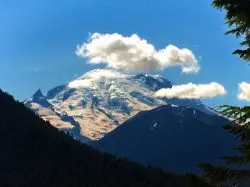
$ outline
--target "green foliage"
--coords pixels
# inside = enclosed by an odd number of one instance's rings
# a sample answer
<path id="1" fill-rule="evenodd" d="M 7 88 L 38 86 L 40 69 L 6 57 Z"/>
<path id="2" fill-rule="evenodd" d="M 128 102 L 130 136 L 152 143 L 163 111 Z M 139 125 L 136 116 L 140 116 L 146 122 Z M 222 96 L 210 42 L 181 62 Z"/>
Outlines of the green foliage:
<path id="1" fill-rule="evenodd" d="M 232 34 L 236 36 L 238 38 L 243 38 L 243 41 L 240 43 L 243 48 L 242 49 L 238 49 L 234 51 L 234 54 L 238 54 L 242 59 L 249 61 L 250 59 L 250 0 L 214 0 L 213 2 L 213 6 L 221 10 L 225 10 L 226 12 L 226 23 L 230 26 L 230 30 L 225 34 Z"/>
<path id="2" fill-rule="evenodd" d="M 199 187 L 202 185 L 196 184 L 193 185 L 188 177 L 167 173 L 157 169 L 147 168 L 124 159 L 118 159 L 108 154 L 99 152 L 84 144 L 73 140 L 69 135 L 59 131 L 48 123 L 41 119 L 28 109 L 21 103 L 17 102 L 10 96 L 0 90 L 0 182 L 0 186 L 7 187 L 54 187 L 58 186 L 63 187 L 152 187 Z"/>
<path id="3" fill-rule="evenodd" d="M 187 176 L 192 187 L 198 186 L 203 187 L 215 187 L 215 185 L 211 184 L 202 178 L 197 175 L 191 173 L 187 173 L 186 176 L 186 178 Z"/>
<path id="4" fill-rule="evenodd" d="M 224 105 L 219 108 L 220 113 L 226 117 L 232 120 L 233 124 L 226 124 L 224 128 L 230 133 L 240 140 L 240 146 L 235 149 L 239 153 L 234 156 L 226 156 L 222 158 L 232 167 L 213 166 L 215 165 L 205 163 L 199 165 L 206 173 L 205 177 L 209 179 L 211 184 L 218 186 L 222 185 L 229 186 L 238 186 L 238 183 L 242 185 L 243 181 L 247 181 L 249 184 L 250 176 L 249 164 L 250 162 L 250 106 L 240 107 Z M 213 5 L 214 7 L 225 11 L 226 15 L 226 23 L 229 25 L 230 29 L 226 34 L 234 34 L 237 38 L 241 38 L 244 40 L 240 43 L 243 49 L 238 49 L 234 51 L 234 54 L 237 54 L 244 60 L 250 61 L 250 0 L 213 0 Z M 235 167 L 236 164 L 239 167 Z"/>
<path id="5" fill-rule="evenodd" d="M 233 134 L 235 137 L 240 139 L 240 146 L 235 149 L 240 153 L 235 156 L 226 156 L 222 158 L 230 165 L 236 165 L 241 166 L 240 169 L 218 166 L 214 166 L 208 163 L 200 164 L 201 168 L 205 171 L 207 179 L 208 177 L 211 183 L 216 185 L 223 184 L 236 184 L 246 180 L 250 179 L 250 172 L 249 168 L 250 158 L 250 120 L 249 122 L 250 116 L 250 107 L 248 106 L 242 107 L 238 107 L 225 105 L 218 108 L 221 114 L 230 119 L 234 123 L 230 124 L 226 124 L 224 127 L 228 132 Z M 240 167 L 235 167 L 238 168 Z"/>

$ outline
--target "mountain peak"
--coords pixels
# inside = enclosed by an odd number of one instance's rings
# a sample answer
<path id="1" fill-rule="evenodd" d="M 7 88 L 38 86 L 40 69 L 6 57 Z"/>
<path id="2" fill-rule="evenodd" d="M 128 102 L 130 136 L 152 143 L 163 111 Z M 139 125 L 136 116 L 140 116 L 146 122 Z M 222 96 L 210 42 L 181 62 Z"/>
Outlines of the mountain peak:
<path id="1" fill-rule="evenodd" d="M 167 88 L 172 87 L 172 83 L 160 75 L 157 75 L 145 73 L 140 73 L 135 75 L 129 74 L 112 69 L 94 69 L 84 74 L 78 78 L 70 82 L 69 81 L 68 87 L 71 88 L 92 88 L 96 87 L 96 84 L 99 84 L 103 82 L 107 82 L 111 83 L 112 81 L 123 80 L 126 82 L 125 78 L 126 79 L 135 80 L 146 85 L 147 85 L 152 88 L 152 90 L 156 91 L 158 89 L 163 88 Z"/>
<path id="2" fill-rule="evenodd" d="M 115 78 L 124 77 L 128 76 L 128 75 L 119 71 L 112 69 L 109 68 L 105 69 L 94 69 L 87 72 L 77 79 L 86 78 L 94 78 L 98 79 L 103 77 L 106 78 Z"/>
<path id="3" fill-rule="evenodd" d="M 40 98 L 45 96 L 43 95 L 41 89 L 39 89 L 33 94 L 32 98 Z"/>
<path id="4" fill-rule="evenodd" d="M 51 107 L 51 104 L 50 104 L 42 93 L 41 89 L 40 89 L 35 92 L 35 93 L 27 103 L 34 102 L 32 103 L 37 103 L 44 107 L 49 108 L 47 107 Z"/>
<path id="5" fill-rule="evenodd" d="M 94 69 L 84 74 L 78 78 L 72 81 L 68 84 L 68 87 L 73 88 L 80 88 L 78 87 L 87 88 L 93 87 L 93 84 L 99 82 L 101 82 L 105 80 L 111 81 L 114 80 L 121 78 L 125 78 L 129 76 L 129 75 L 122 73 L 112 69 Z"/>
<path id="6" fill-rule="evenodd" d="M 143 77 L 141 76 L 147 77 L 151 77 L 156 79 L 159 78 L 164 78 L 164 77 L 158 74 L 152 74 L 144 73 L 140 73 L 135 76 L 139 76 Z"/>
<path id="7" fill-rule="evenodd" d="M 37 106 L 41 106 L 40 115 L 47 119 L 51 118 L 55 111 L 59 114 L 63 114 L 65 113 L 79 123 L 82 135 L 92 140 L 96 140 L 101 138 L 121 124 L 125 121 L 142 111 L 150 110 L 165 104 L 171 104 L 198 107 L 196 101 L 191 100 L 165 99 L 157 98 L 154 93 L 161 88 L 168 88 L 172 87 L 172 83 L 160 75 L 140 74 L 134 75 L 128 74 L 112 69 L 94 69 L 65 85 L 59 86 L 49 91 L 45 97 L 39 89 L 30 100 L 31 105 L 27 105 L 36 111 L 37 111 Z M 48 112 L 51 115 L 44 115 L 44 106 Z M 65 120 L 59 116 L 63 122 Z M 53 117 L 57 119 L 58 115 Z"/>
<path id="8" fill-rule="evenodd" d="M 138 80 L 144 84 L 148 85 L 153 91 L 156 91 L 162 88 L 170 88 L 172 87 L 172 83 L 162 76 L 160 75 L 153 75 L 145 73 L 141 73 L 136 75 L 135 74 L 134 79 Z"/>

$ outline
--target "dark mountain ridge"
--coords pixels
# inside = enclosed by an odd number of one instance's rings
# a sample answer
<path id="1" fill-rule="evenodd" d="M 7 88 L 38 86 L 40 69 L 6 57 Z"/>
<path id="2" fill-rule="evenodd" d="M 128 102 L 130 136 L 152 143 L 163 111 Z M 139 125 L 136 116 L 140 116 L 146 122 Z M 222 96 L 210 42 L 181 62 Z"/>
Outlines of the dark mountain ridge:
<path id="1" fill-rule="evenodd" d="M 64 187 L 106 187 L 160 187 L 172 187 L 195 186 L 190 184 L 187 178 L 182 176 L 171 174 L 166 174 L 160 170 L 152 169 L 147 169 L 139 165 L 123 159 L 118 159 L 108 154 L 104 154 L 74 140 L 69 136 L 53 127 L 47 122 L 41 119 L 27 108 L 21 103 L 17 102 L 9 95 L 0 91 L 0 145 L 1 149 L 0 160 L 0 186 L 7 187 L 53 187 L 57 186 Z"/>
<path id="2" fill-rule="evenodd" d="M 102 139 L 94 143 L 93 146 L 120 157 L 128 158 L 139 163 L 146 165 L 150 164 L 153 166 L 161 168 L 167 171 L 183 173 L 190 171 L 200 173 L 200 169 L 196 165 L 203 162 L 217 163 L 222 164 L 220 157 L 232 154 L 234 148 L 239 143 L 221 127 L 230 122 L 224 118 L 218 115 L 211 115 L 200 110 L 190 107 L 167 105 L 165 105 L 149 111 L 143 111 L 127 121 Z"/>

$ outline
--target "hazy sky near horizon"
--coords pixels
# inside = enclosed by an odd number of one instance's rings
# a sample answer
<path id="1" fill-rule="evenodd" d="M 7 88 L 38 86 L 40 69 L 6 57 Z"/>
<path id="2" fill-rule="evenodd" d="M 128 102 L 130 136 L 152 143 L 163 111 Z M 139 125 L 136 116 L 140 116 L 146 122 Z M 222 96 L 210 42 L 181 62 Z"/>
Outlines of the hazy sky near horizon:
<path id="1" fill-rule="evenodd" d="M 236 56 L 232 55 L 233 50 L 238 47 L 238 41 L 232 36 L 225 36 L 224 32 L 228 29 L 224 22 L 224 14 L 211 7 L 211 0 L 195 0 L 191 1 L 183 0 L 136 0 L 72 0 L 55 0 L 51 1 L 45 0 L 0 0 L 0 88 L 10 93 L 20 100 L 28 98 L 39 88 L 45 93 L 53 87 L 63 84 L 92 69 L 103 67 L 103 65 L 91 65 L 86 63 L 88 59 L 80 58 L 75 54 L 76 46 L 87 41 L 90 33 L 118 33 L 124 36 L 129 36 L 136 34 L 154 45 L 157 50 L 171 44 L 181 48 L 187 48 L 193 51 L 198 60 L 201 68 L 197 74 L 183 74 L 179 67 L 169 68 L 162 71 L 155 71 L 150 73 L 161 74 L 174 83 L 183 84 L 191 82 L 195 84 L 204 84 L 212 82 L 223 84 L 227 91 L 227 95 L 204 100 L 206 104 L 213 106 L 220 104 L 244 105 L 248 103 L 237 100 L 238 86 L 239 82 L 250 82 L 250 67 Z"/>

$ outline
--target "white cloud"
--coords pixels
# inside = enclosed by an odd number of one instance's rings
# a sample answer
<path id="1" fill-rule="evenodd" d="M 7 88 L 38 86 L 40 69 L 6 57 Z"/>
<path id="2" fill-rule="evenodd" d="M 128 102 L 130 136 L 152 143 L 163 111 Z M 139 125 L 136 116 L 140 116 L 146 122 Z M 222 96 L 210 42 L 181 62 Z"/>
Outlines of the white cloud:
<path id="1" fill-rule="evenodd" d="M 109 69 L 95 69 L 93 70 L 88 72 L 82 76 L 75 80 L 72 81 L 67 85 L 71 88 L 80 88 L 78 87 L 85 88 L 91 88 L 95 87 L 96 82 L 106 79 L 110 80 L 111 81 L 114 79 L 121 78 L 123 78 L 129 75 L 123 74 L 122 73 Z"/>
<path id="2" fill-rule="evenodd" d="M 243 83 L 239 83 L 239 90 L 238 99 L 243 100 L 250 101 L 250 83 L 242 82 Z"/>
<path id="3" fill-rule="evenodd" d="M 185 99 L 193 99 L 208 98 L 212 98 L 219 95 L 224 95 L 226 94 L 226 90 L 225 89 L 221 84 L 214 82 L 207 84 L 194 84 L 190 83 L 186 84 L 173 86 L 172 88 L 164 88 L 159 90 L 154 94 L 158 97 L 176 98 Z"/>
<path id="4" fill-rule="evenodd" d="M 154 46 L 138 36 L 139 35 L 134 34 L 128 37 L 126 37 L 116 33 L 112 34 L 105 34 L 93 33 L 90 37 L 87 43 L 77 46 L 76 53 L 79 56 L 84 57 L 89 59 L 89 63 L 94 64 L 107 64 L 107 67 L 123 70 L 131 72 L 141 72 L 145 71 L 162 70 L 174 66 L 180 66 L 183 73 L 194 73 L 198 72 L 200 68 L 197 60 L 191 50 L 185 48 L 181 49 L 172 45 L 168 45 L 165 49 L 156 50 Z"/>

